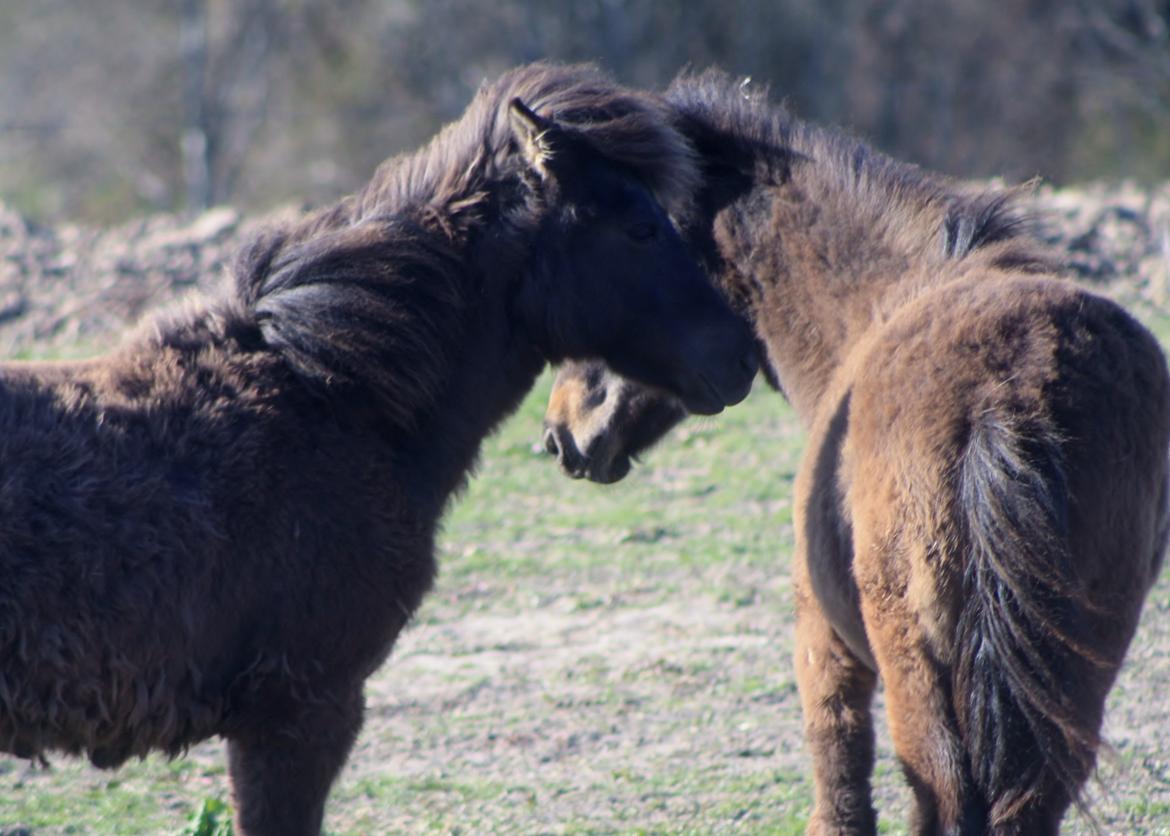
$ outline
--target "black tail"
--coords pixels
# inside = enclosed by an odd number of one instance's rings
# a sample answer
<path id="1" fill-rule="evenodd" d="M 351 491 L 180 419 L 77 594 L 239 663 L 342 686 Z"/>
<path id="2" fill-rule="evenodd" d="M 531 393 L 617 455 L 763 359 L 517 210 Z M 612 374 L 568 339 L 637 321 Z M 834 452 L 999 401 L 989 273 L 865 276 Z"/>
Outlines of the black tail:
<path id="1" fill-rule="evenodd" d="M 1094 766 L 1099 724 L 1097 699 L 1086 693 L 1100 664 L 1092 654 L 1090 628 L 1093 611 L 1073 576 L 1068 544 L 1069 497 L 1059 437 L 1040 421 L 1014 422 L 988 413 L 973 427 L 960 474 L 960 493 L 970 553 L 963 581 L 964 604 L 958 623 L 953 688 L 954 707 L 971 766 L 973 782 L 985 801 L 991 826 L 1024 820 L 1056 802 L 1061 810 L 1069 800 L 1085 810 L 1079 790 Z"/>

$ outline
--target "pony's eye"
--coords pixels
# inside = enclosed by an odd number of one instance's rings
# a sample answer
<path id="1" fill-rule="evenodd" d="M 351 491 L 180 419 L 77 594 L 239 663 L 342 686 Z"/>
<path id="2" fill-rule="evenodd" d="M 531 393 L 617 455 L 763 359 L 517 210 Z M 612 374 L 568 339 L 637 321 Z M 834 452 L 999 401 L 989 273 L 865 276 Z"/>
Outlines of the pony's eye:
<path id="1" fill-rule="evenodd" d="M 651 222 L 640 222 L 632 225 L 627 228 L 627 233 L 630 238 L 636 241 L 643 242 L 651 240 L 657 237 L 658 231 L 657 225 Z"/>

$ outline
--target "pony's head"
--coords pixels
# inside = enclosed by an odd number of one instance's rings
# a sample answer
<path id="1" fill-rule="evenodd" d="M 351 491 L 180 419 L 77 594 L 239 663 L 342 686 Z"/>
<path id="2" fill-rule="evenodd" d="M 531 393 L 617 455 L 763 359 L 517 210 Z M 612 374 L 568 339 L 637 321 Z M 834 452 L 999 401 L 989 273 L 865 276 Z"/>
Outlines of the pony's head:
<path id="1" fill-rule="evenodd" d="M 541 115 L 517 97 L 509 103 L 510 124 L 519 151 L 526 163 L 540 212 L 518 301 L 522 319 L 548 360 L 599 358 L 621 375 L 672 393 L 693 413 L 712 414 L 746 396 L 757 368 L 756 349 L 748 323 L 732 311 L 701 270 L 660 201 L 650 161 L 653 134 L 639 138 L 635 124 L 657 114 L 630 110 L 605 113 L 612 128 L 607 134 L 604 117 L 583 123 L 580 119 Z M 632 146 L 636 153 L 622 155 Z"/>
<path id="2" fill-rule="evenodd" d="M 688 415 L 687 406 L 666 391 L 637 384 L 618 375 L 599 360 L 565 362 L 558 371 L 545 416 L 544 444 L 547 451 L 556 457 L 564 473 L 573 478 L 584 478 L 601 483 L 611 483 L 621 479 L 630 471 L 632 459 L 655 443 Z"/>

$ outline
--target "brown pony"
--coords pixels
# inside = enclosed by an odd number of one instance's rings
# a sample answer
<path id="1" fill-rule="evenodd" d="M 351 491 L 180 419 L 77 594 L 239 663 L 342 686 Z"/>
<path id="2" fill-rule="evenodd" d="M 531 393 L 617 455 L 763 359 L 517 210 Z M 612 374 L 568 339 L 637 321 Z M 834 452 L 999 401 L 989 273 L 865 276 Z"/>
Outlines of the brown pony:
<path id="1" fill-rule="evenodd" d="M 697 214 L 686 233 L 716 283 L 753 324 L 766 355 L 765 372 L 791 401 L 808 432 L 808 446 L 796 484 L 796 668 L 815 773 L 816 803 L 809 832 L 875 832 L 870 783 L 874 754 L 870 704 L 879 676 L 885 684 L 892 740 L 916 797 L 916 833 L 1053 833 L 1094 767 L 1105 699 L 1125 655 L 1166 546 L 1170 379 L 1155 339 L 1116 305 L 1058 278 L 1056 267 L 1023 231 L 1009 193 L 971 189 L 877 154 L 853 139 L 800 122 L 716 72 L 678 80 L 668 93 L 680 125 L 702 154 L 705 178 Z M 605 482 L 625 475 L 632 455 L 660 438 L 687 410 L 668 395 L 621 379 L 598 362 L 563 366 L 548 406 L 546 442 L 569 474 Z"/>
<path id="2" fill-rule="evenodd" d="M 673 129 L 660 99 L 620 88 L 590 67 L 534 65 L 510 72 L 478 92 L 465 114 L 421 151 L 387 162 L 363 190 L 306 220 L 266 234 L 245 249 L 223 294 L 153 320 L 108 357 L 77 363 L 7 364 L 0 371 L 0 750 L 35 758 L 53 749 L 86 754 L 101 768 L 159 749 L 172 755 L 213 734 L 226 737 L 238 833 L 318 833 L 328 790 L 362 725 L 362 682 L 381 664 L 433 580 L 435 527 L 451 495 L 465 482 L 483 437 L 516 406 L 547 360 L 600 354 L 614 368 L 677 393 L 692 409 L 713 412 L 745 396 L 755 372 L 753 337 L 702 274 L 666 213 L 686 213 L 697 177 L 692 147 Z"/>

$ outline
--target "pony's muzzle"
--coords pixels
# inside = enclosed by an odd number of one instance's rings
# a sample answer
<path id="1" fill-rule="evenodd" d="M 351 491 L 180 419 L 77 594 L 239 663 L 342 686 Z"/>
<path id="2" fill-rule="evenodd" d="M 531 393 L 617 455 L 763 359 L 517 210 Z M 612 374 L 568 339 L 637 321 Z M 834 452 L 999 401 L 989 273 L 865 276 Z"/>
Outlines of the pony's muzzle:
<path id="1" fill-rule="evenodd" d="M 562 471 L 571 478 L 580 479 L 587 475 L 588 465 L 587 459 L 580 453 L 572 436 L 565 428 L 557 426 L 546 426 L 543 439 L 545 450 L 556 458 Z"/>

